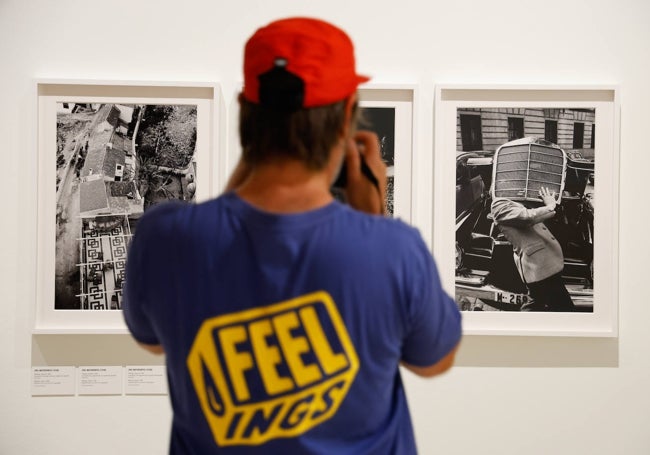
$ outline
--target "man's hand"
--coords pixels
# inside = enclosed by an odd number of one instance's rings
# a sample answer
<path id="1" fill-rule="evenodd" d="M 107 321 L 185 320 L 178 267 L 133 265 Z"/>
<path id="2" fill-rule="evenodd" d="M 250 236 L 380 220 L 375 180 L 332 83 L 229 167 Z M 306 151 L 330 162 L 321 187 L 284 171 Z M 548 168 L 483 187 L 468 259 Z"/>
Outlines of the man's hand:
<path id="1" fill-rule="evenodd" d="M 369 131 L 358 131 L 353 138 L 348 139 L 345 156 L 347 172 L 347 183 L 345 191 L 348 203 L 355 209 L 372 214 L 385 214 L 386 178 L 386 167 L 381 158 L 379 141 L 377 135 Z M 377 179 L 379 188 L 375 187 L 373 183 L 361 173 L 361 161 L 360 154 L 365 160 L 367 165 Z"/>
<path id="2" fill-rule="evenodd" d="M 549 209 L 554 210 L 556 205 L 556 200 L 555 198 L 556 194 L 554 191 L 552 192 L 546 187 L 541 187 L 539 191 L 540 197 L 544 203 Z"/>
<path id="3" fill-rule="evenodd" d="M 164 348 L 160 345 L 154 345 L 137 342 L 139 346 L 153 354 L 158 355 L 160 355 L 164 354 Z"/>
<path id="4" fill-rule="evenodd" d="M 449 370 L 454 363 L 456 353 L 460 345 L 460 341 L 448 354 L 435 364 L 427 367 L 422 367 L 411 365 L 405 362 L 399 362 L 402 366 L 419 376 L 424 377 L 432 377 L 443 373 Z"/>

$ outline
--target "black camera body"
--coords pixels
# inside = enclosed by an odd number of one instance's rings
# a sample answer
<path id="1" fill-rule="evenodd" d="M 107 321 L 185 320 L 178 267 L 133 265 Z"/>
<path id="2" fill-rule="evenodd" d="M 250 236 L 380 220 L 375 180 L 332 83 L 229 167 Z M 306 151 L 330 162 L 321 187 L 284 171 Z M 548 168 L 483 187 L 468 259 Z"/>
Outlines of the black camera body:
<path id="1" fill-rule="evenodd" d="M 337 178 L 333 184 L 331 189 L 338 190 L 344 190 L 347 185 L 347 163 L 344 161 L 342 165 Z M 378 180 L 369 167 L 366 162 L 364 157 L 360 152 L 361 172 L 368 180 L 379 190 L 379 184 Z"/>

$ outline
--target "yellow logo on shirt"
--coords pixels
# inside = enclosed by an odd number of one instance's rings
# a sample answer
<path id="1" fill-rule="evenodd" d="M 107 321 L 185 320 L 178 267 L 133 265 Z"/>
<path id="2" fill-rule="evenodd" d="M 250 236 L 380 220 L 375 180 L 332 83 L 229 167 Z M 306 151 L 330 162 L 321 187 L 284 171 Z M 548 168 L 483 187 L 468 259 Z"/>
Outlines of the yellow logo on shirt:
<path id="1" fill-rule="evenodd" d="M 218 445 L 257 445 L 276 438 L 297 436 L 321 423 L 334 415 L 345 397 L 359 369 L 358 358 L 341 317 L 331 296 L 322 290 L 284 302 L 209 319 L 202 324 L 187 359 L 188 368 L 203 412 Z"/>

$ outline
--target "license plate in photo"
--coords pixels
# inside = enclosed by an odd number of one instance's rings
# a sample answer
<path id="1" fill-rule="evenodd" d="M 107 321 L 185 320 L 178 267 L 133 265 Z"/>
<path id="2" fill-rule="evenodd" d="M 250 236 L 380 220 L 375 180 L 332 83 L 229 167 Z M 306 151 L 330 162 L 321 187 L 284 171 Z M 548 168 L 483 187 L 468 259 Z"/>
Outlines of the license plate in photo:
<path id="1" fill-rule="evenodd" d="M 520 294 L 498 291 L 500 292 L 495 292 L 494 301 L 501 303 L 517 305 L 522 305 L 529 302 L 531 300 L 530 296 L 524 294 Z"/>

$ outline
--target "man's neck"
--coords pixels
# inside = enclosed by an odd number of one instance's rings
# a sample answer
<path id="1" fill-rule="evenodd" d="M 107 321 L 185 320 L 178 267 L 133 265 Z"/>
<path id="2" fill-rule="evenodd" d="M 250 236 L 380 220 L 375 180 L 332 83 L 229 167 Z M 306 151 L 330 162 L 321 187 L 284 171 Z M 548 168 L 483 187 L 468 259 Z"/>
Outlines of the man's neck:
<path id="1" fill-rule="evenodd" d="M 333 199 L 329 190 L 331 178 L 331 172 L 327 169 L 320 171 L 314 171 L 307 168 L 299 161 L 285 161 L 277 163 L 269 163 L 256 166 L 250 173 L 248 177 L 235 191 L 240 197 L 255 207 L 268 212 L 285 214 L 302 212 L 320 208 L 330 203 Z"/>

